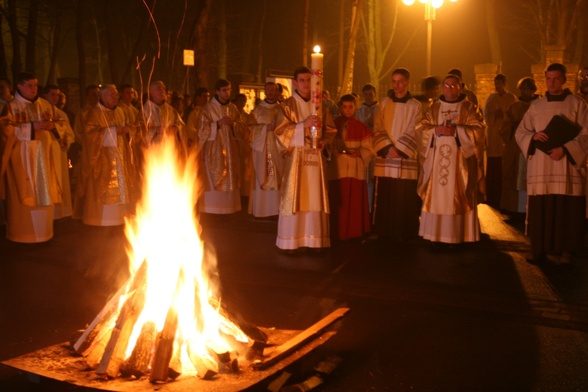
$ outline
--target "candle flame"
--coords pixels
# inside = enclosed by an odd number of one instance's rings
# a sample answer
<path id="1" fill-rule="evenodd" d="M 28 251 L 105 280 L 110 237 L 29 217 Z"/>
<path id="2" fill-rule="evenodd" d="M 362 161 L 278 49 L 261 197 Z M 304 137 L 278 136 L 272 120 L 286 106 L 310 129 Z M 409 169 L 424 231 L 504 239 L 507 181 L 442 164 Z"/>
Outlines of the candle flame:
<path id="1" fill-rule="evenodd" d="M 320 47 L 319 45 L 315 45 L 313 49 L 314 53 L 320 53 L 321 48 Z"/>

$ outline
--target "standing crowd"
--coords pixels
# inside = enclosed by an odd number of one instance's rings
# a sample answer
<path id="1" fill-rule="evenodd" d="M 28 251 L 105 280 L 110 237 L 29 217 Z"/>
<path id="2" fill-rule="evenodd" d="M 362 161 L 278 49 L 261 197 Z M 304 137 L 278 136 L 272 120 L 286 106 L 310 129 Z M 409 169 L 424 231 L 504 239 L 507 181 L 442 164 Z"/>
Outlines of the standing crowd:
<path id="1" fill-rule="evenodd" d="M 195 156 L 202 191 L 194 209 L 205 214 L 230 214 L 242 210 L 242 197 L 248 197 L 248 212 L 257 218 L 278 216 L 276 247 L 288 253 L 304 248 L 319 250 L 330 246 L 332 240 L 348 240 L 369 235 L 397 240 L 422 238 L 441 245 L 480 241 L 477 205 L 484 202 L 507 213 L 526 213 L 533 263 L 543 262 L 547 254 L 558 253 L 560 264 L 568 263 L 583 245 L 586 210 L 586 163 L 588 148 L 588 67 L 580 71 L 581 90 L 575 94 L 565 87 L 567 70 L 560 64 L 550 64 L 545 71 L 547 91 L 541 98 L 532 77 L 519 80 L 520 97 L 508 92 L 506 76 L 499 74 L 495 77 L 495 90 L 481 109 L 474 93 L 466 88 L 459 69 L 450 70 L 443 79 L 424 78 L 420 96 L 410 94 L 410 72 L 403 67 L 392 71 L 391 88 L 384 99 L 378 101 L 376 88 L 368 83 L 362 88 L 363 104 L 357 94 L 345 94 L 334 104 L 326 91 L 318 108 L 311 98 L 311 69 L 302 66 L 293 71 L 293 95 L 284 98 L 281 84 L 266 82 L 263 96 L 249 114 L 245 110 L 247 96 L 238 93 L 232 100 L 232 84 L 223 78 L 216 82 L 212 96 L 206 88 L 198 88 L 193 97 L 169 92 L 162 81 L 152 81 L 141 101 L 132 85 L 89 85 L 85 90 L 85 105 L 74 115 L 65 111 L 65 95 L 53 84 L 40 90 L 35 76 L 26 72 L 18 76 L 13 93 L 9 79 L 0 79 L 0 124 L 2 132 L 0 178 L 1 219 L 5 221 L 8 240 L 27 243 L 48 241 L 53 236 L 53 220 L 70 216 L 92 226 L 118 226 L 131 214 L 140 195 L 145 150 L 168 136 L 175 140 L 180 155 Z"/>

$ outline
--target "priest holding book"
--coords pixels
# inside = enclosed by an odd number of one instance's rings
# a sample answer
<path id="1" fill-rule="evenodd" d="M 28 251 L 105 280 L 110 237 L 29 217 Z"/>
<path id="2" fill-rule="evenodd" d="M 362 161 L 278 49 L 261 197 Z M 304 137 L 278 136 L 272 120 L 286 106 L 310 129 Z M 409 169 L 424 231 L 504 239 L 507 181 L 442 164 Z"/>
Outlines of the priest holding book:
<path id="1" fill-rule="evenodd" d="M 583 248 L 584 236 L 584 220 L 586 205 L 586 168 L 585 164 L 588 152 L 588 108 L 585 102 L 563 86 L 566 82 L 566 66 L 554 62 L 546 68 L 545 74 L 547 91 L 544 97 L 533 101 L 516 131 L 515 138 L 528 163 L 527 180 L 528 201 L 527 206 L 527 232 L 531 242 L 532 256 L 528 261 L 534 264 L 544 263 L 548 254 L 560 254 L 559 261 L 560 266 L 570 266 L 574 253 Z M 568 135 L 561 138 L 554 136 L 558 131 Z M 553 144 L 555 138 L 560 140 Z"/>

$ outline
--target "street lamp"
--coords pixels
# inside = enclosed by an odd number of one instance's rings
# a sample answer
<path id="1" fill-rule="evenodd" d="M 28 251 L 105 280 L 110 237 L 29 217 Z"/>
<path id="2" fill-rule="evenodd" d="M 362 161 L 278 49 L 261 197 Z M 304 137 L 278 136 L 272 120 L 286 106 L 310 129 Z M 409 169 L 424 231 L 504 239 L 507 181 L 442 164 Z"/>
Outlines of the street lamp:
<path id="1" fill-rule="evenodd" d="M 435 20 L 435 10 L 443 5 L 444 0 L 417 0 L 421 3 L 425 5 L 425 19 L 427 22 L 427 51 L 426 72 L 427 76 L 431 76 L 431 63 L 432 41 L 432 21 Z M 416 0 L 401 0 L 405 5 L 410 6 L 414 4 Z M 458 0 L 448 0 L 451 2 L 455 2 Z"/>

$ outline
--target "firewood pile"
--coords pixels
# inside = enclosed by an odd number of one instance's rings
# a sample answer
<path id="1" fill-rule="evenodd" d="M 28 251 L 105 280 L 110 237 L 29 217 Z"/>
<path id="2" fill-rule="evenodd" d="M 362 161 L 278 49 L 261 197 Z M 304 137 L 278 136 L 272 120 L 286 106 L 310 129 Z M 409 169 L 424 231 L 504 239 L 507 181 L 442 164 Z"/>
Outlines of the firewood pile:
<path id="1" fill-rule="evenodd" d="M 178 333 L 178 310 L 173 306 L 169 307 L 163 328 L 158 332 L 155 322 L 149 320 L 143 324 L 130 355 L 126 356 L 132 333 L 145 304 L 145 294 L 147 283 L 147 263 L 144 262 L 133 278 L 121 307 L 117 306 L 121 300 L 120 292 L 113 297 L 73 345 L 73 349 L 84 358 L 89 368 L 94 369 L 97 375 L 111 379 L 116 377 L 135 378 L 148 377 L 152 383 L 163 382 L 176 379 L 186 368 L 196 372 L 197 376 L 203 379 L 211 379 L 219 373 L 238 373 L 239 368 L 261 358 L 268 339 L 267 334 L 260 329 L 250 324 L 244 323 L 239 327 L 229 319 L 228 312 L 224 311 L 217 302 L 212 304 L 217 307 L 222 321 L 217 332 L 231 349 L 224 348 L 212 341 L 206 341 L 203 350 L 197 342 L 191 339 L 186 339 Z M 184 279 L 181 275 L 178 279 L 177 291 Z M 184 361 L 189 361 L 188 366 L 182 366 Z"/>

